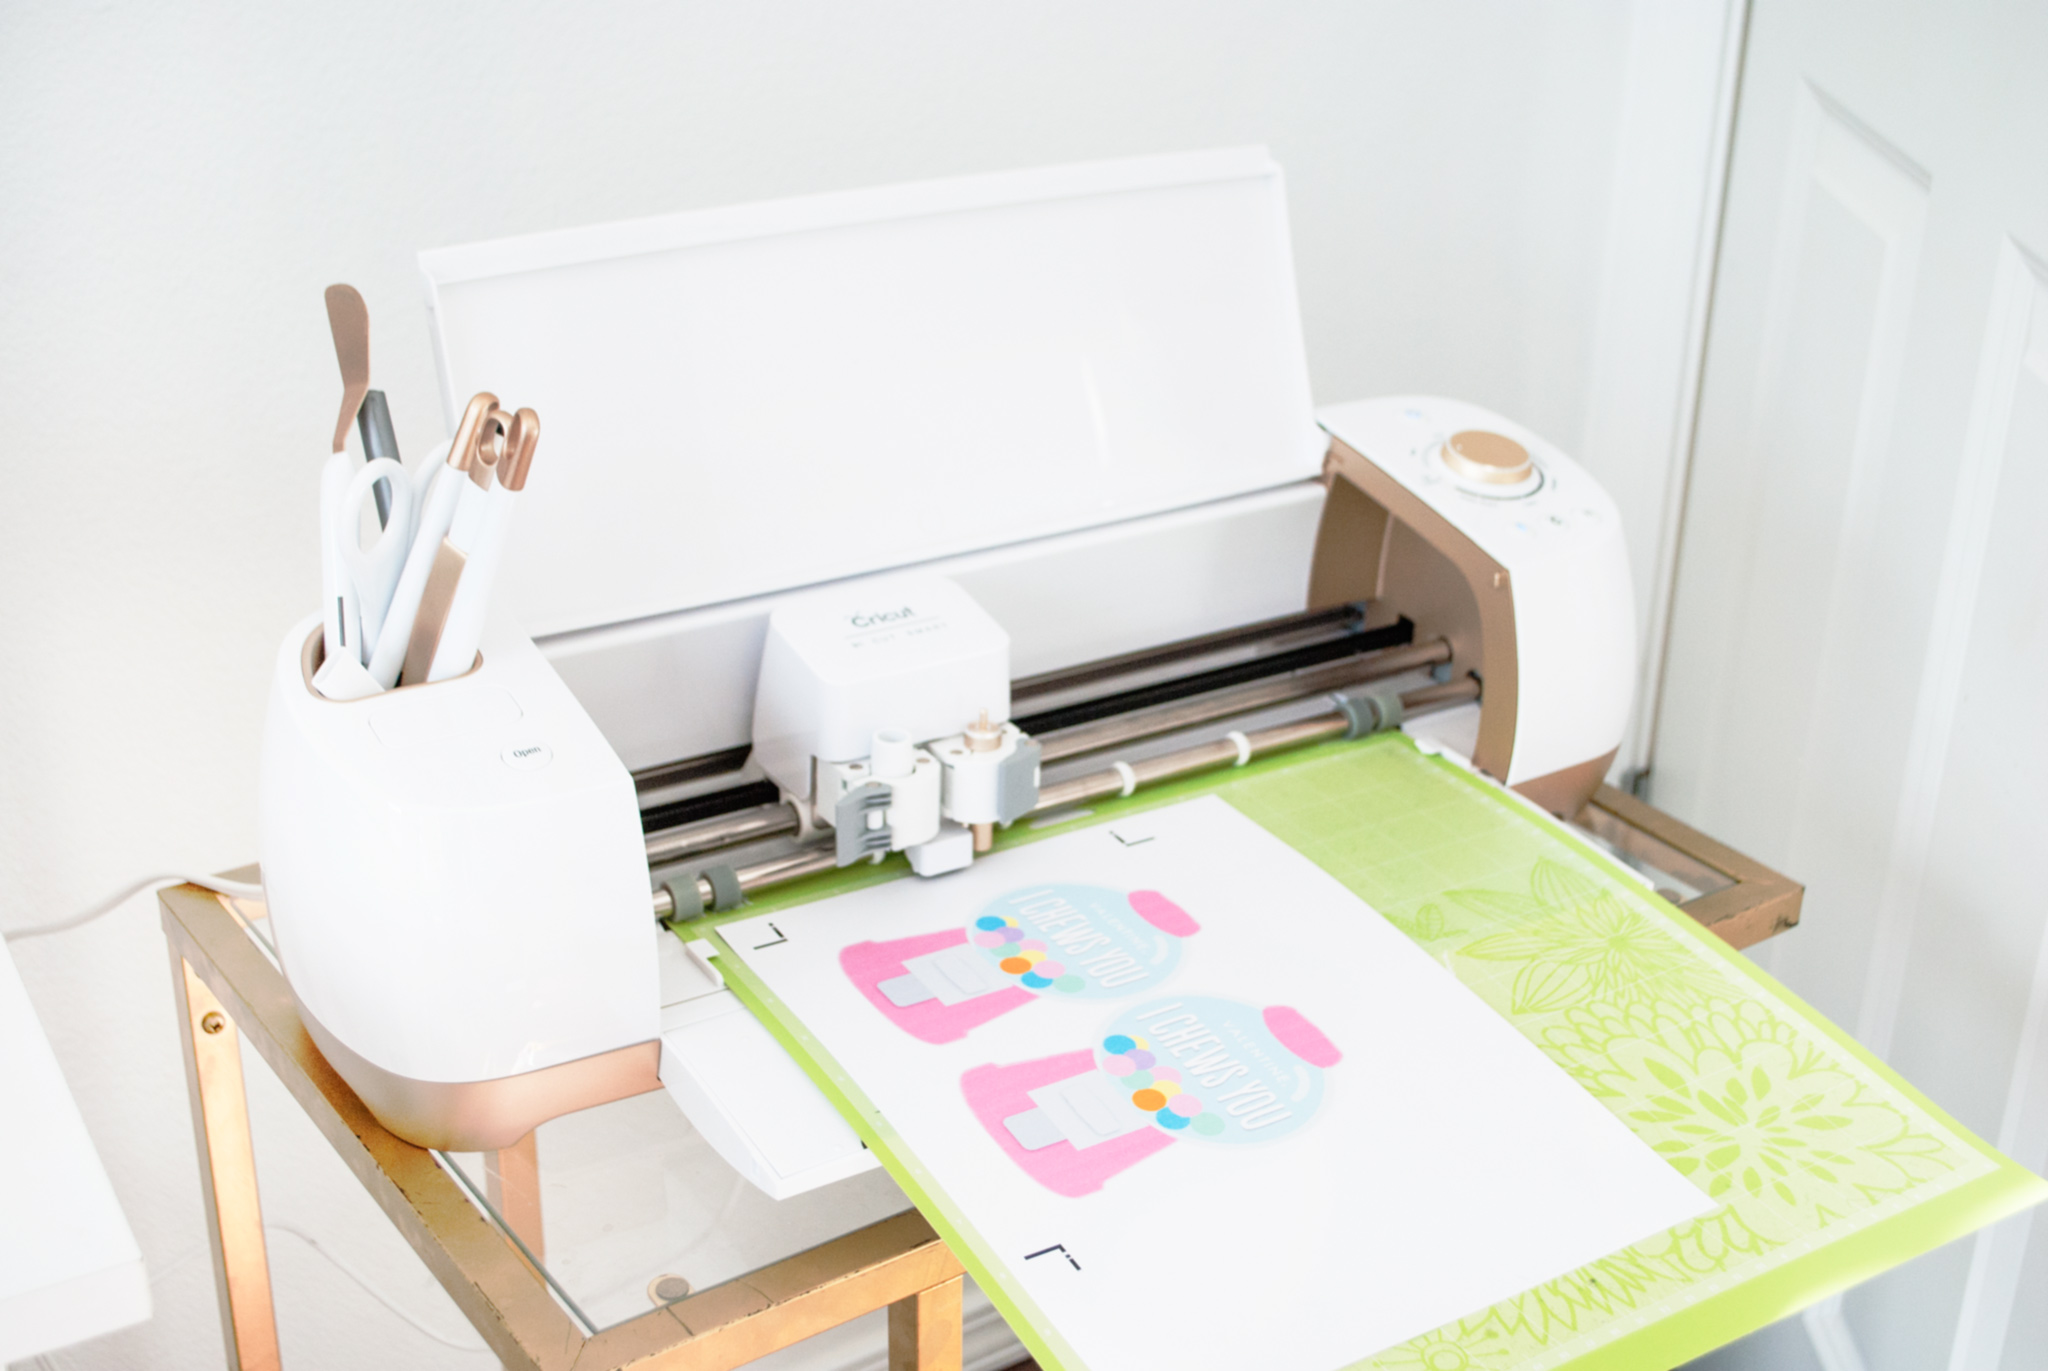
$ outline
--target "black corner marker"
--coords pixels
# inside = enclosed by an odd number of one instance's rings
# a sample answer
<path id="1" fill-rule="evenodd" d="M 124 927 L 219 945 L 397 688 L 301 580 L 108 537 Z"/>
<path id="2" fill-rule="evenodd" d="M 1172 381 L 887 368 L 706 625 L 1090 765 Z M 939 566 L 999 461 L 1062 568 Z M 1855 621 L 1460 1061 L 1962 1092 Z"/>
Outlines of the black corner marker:
<path id="1" fill-rule="evenodd" d="M 1031 1260 L 1054 1253 L 1060 1254 L 1074 1270 L 1078 1271 L 1082 1269 L 1071 1253 L 1066 1250 L 1063 1244 L 1054 1245 L 1026 1255 L 1025 1261 Z"/>

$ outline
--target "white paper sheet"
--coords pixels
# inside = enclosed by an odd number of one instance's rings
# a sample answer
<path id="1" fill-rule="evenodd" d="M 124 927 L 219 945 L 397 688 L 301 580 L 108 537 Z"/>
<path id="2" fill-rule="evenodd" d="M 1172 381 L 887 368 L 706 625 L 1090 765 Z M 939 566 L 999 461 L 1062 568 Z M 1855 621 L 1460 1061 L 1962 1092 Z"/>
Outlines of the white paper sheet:
<path id="1" fill-rule="evenodd" d="M 899 881 L 726 926 L 723 936 L 890 1124 L 1019 1304 L 1091 1371 L 1334 1369 L 1524 1290 L 1712 1208 L 1711 1203 L 1502 1019 L 1338 882 L 1213 795 L 1002 853 L 939 880 Z M 964 999 L 959 976 L 921 992 L 915 960 L 971 954 L 986 958 L 1007 987 Z"/>

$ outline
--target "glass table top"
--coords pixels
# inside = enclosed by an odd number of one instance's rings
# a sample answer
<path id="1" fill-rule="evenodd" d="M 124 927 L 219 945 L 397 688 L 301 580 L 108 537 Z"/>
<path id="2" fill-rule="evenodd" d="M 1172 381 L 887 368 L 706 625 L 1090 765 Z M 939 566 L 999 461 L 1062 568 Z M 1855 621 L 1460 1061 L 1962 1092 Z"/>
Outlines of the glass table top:
<path id="1" fill-rule="evenodd" d="M 910 1203 L 885 1172 L 876 1169 L 789 1199 L 774 1201 L 730 1168 L 689 1123 L 665 1092 L 657 1091 L 561 1117 L 540 1126 L 536 1138 L 543 1245 L 537 1262 L 563 1306 L 592 1332 L 626 1320 L 685 1294 L 718 1285 L 910 1208 Z M 491 1205 L 485 1154 L 436 1153 L 487 1217 L 518 1241 L 512 1225 Z"/>
<path id="2" fill-rule="evenodd" d="M 521 1237 L 532 1199 L 507 1173 L 504 1207 L 521 1218 L 512 1223 L 493 1201 L 490 1153 L 433 1153 L 490 1222 L 519 1247 L 545 1277 L 556 1300 L 589 1334 L 626 1321 L 655 1307 L 740 1277 L 913 1207 L 885 1172 L 877 1168 L 786 1200 L 771 1199 L 731 1168 L 693 1127 L 666 1092 L 659 1090 L 556 1118 L 536 1130 L 540 1250 Z M 243 924 L 274 965 L 278 959 L 262 904 L 231 900 Z"/>

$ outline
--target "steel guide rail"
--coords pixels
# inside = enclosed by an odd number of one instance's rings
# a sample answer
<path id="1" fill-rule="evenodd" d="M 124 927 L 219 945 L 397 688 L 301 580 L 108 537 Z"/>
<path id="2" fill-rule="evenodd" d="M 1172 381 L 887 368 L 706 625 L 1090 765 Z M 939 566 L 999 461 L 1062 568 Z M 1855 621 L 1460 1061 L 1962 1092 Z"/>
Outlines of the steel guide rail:
<path id="1" fill-rule="evenodd" d="M 1046 764 L 1271 707 L 1448 663 L 1452 657 L 1449 643 L 1438 640 L 1384 649 L 1333 662 L 1301 668 L 1270 679 L 1232 686 L 1189 698 L 1152 705 L 1038 736 Z M 779 800 L 652 832 L 644 840 L 649 866 L 666 865 L 738 845 L 801 832 L 801 821 L 790 803 Z"/>
<path id="2" fill-rule="evenodd" d="M 1127 794 L 1148 785 L 1224 765 L 1241 765 L 1268 755 L 1351 733 L 1359 729 L 1355 715 L 1342 707 L 1310 717 L 1187 747 L 1136 762 L 1120 762 L 1044 787 L 1033 813 L 1045 813 L 1095 798 Z M 741 897 L 838 868 L 836 848 L 826 843 L 732 869 L 731 875 Z M 1404 716 L 1414 717 L 1479 699 L 1480 682 L 1469 678 L 1422 686 L 1399 694 Z M 685 919 L 721 906 L 719 887 L 708 875 L 695 876 L 698 911 L 685 911 Z M 652 915 L 659 921 L 677 915 L 676 897 L 666 885 L 651 892 Z M 794 831 L 797 821 L 786 805 L 776 807 L 789 814 L 788 826 L 774 832 Z M 1241 705 L 1227 713 L 1243 713 Z"/>

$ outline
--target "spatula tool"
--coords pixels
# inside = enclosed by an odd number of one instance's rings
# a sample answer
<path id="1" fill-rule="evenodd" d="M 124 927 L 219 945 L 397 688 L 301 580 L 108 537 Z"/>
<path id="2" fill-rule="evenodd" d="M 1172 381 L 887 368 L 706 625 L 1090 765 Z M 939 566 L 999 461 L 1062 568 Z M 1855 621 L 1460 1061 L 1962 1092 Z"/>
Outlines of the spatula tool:
<path id="1" fill-rule="evenodd" d="M 333 452 L 344 451 L 348 428 L 353 424 L 369 387 L 370 370 L 369 349 L 369 323 L 366 306 L 361 295 L 353 286 L 336 283 L 325 290 L 325 300 L 338 361 L 344 384 L 344 394 L 333 442 Z"/>

